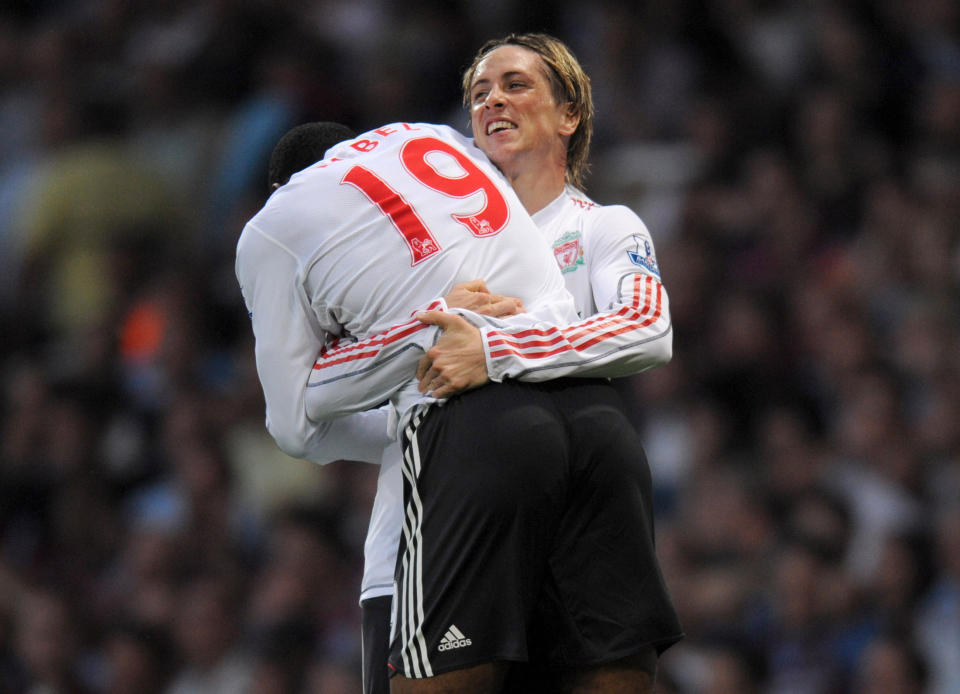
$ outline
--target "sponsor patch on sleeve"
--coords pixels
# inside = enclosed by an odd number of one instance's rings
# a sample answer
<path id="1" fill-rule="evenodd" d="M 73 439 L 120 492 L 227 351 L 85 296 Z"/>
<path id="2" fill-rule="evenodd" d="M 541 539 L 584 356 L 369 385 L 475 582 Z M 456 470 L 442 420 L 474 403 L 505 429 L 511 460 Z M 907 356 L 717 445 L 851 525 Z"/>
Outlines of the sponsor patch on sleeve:
<path id="1" fill-rule="evenodd" d="M 639 235 L 632 235 L 636 245 L 633 250 L 628 250 L 627 254 L 633 264 L 642 267 L 659 278 L 660 272 L 655 256 L 651 241 Z"/>

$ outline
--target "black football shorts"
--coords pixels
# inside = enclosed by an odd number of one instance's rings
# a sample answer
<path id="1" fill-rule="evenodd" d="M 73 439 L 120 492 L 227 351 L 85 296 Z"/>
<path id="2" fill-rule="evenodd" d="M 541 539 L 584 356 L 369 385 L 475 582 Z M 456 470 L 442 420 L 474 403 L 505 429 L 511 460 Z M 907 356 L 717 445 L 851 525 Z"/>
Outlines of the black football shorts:
<path id="1" fill-rule="evenodd" d="M 624 412 L 619 397 L 607 380 L 563 379 L 540 384 L 512 382 L 493 383 L 417 413 L 403 432 L 405 517 L 396 574 L 397 588 L 390 665 L 407 677 L 422 678 L 495 660 L 548 662 L 570 667 L 590 666 L 617 660 L 652 647 L 660 653 L 683 636 L 654 552 L 650 472 L 637 435 Z"/>

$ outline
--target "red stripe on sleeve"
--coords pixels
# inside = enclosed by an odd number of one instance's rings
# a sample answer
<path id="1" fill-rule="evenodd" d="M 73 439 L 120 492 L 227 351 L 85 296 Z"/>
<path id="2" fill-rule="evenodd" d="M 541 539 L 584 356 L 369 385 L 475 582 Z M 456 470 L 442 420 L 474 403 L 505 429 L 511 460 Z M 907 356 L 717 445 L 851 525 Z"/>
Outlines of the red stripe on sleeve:
<path id="1" fill-rule="evenodd" d="M 649 326 L 660 318 L 662 311 L 662 285 L 649 275 L 635 275 L 632 303 L 623 307 L 614 314 L 598 316 L 565 330 L 549 329 L 530 329 L 514 333 L 504 333 L 500 331 L 490 331 L 489 345 L 491 358 L 513 355 L 528 359 L 542 359 L 571 350 L 582 351 L 613 337 Z M 521 341 L 521 338 L 536 337 L 545 339 Z M 576 345 L 572 343 L 587 337 L 591 338 Z M 639 310 L 641 295 L 643 296 L 643 308 Z"/>
<path id="2" fill-rule="evenodd" d="M 382 338 L 363 341 L 332 350 L 326 350 L 322 353 L 313 366 L 313 370 L 319 370 L 357 359 L 375 357 L 383 348 L 430 326 L 416 321 L 397 327 L 402 328 Z M 359 350 L 366 350 L 354 355 L 349 354 Z"/>

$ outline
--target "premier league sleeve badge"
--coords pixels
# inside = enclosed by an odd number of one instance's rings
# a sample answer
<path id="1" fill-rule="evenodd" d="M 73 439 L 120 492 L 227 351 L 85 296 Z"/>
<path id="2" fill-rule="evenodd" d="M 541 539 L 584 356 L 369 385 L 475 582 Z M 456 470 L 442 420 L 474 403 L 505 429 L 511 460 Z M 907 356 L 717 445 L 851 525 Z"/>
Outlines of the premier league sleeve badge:
<path id="1" fill-rule="evenodd" d="M 660 278 L 660 272 L 650 240 L 638 235 L 632 235 L 636 245 L 633 250 L 628 250 L 627 254 L 633 264 L 644 268 L 657 277 Z"/>

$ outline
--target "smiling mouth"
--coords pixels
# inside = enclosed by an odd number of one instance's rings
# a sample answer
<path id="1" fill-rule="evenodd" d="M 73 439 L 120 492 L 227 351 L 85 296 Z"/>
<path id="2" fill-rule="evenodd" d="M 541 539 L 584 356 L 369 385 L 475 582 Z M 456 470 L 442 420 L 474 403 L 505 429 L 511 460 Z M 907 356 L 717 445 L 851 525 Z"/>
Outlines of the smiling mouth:
<path id="1" fill-rule="evenodd" d="M 505 130 L 516 129 L 516 125 L 507 121 L 501 120 L 491 121 L 486 128 L 486 134 L 489 135 Z"/>

